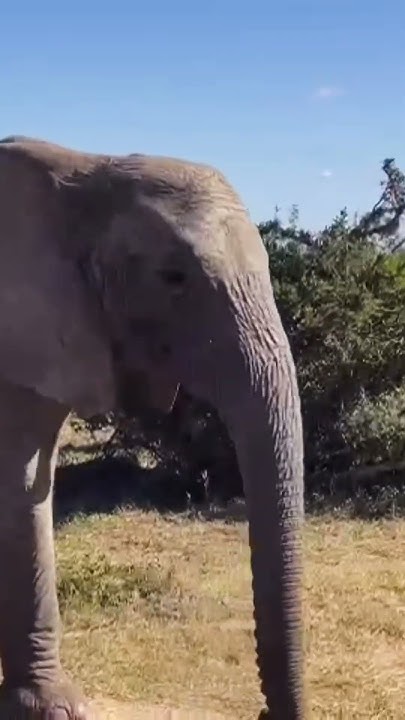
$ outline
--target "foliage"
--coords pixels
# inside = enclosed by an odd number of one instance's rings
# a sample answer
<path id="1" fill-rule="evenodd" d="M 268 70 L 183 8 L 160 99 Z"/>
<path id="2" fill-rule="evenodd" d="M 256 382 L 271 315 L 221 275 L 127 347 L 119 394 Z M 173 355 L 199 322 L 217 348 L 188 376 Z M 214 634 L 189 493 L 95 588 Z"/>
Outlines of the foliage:
<path id="1" fill-rule="evenodd" d="M 362 395 L 352 409 L 342 417 L 341 426 L 341 432 L 346 444 L 353 449 L 354 461 L 357 465 L 388 464 L 405 464 L 405 385 L 400 385 L 392 390 L 373 397 Z"/>

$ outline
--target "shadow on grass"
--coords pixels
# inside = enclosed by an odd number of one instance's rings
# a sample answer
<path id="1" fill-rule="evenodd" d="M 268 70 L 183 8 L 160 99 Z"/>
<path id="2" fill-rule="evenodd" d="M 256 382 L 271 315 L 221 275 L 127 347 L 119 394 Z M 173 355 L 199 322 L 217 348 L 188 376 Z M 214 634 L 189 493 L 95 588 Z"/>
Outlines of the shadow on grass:
<path id="1" fill-rule="evenodd" d="M 123 507 L 152 507 L 164 511 L 181 511 L 186 506 L 180 492 L 172 492 L 168 503 L 168 484 L 173 485 L 173 480 L 165 479 L 160 471 L 143 470 L 127 460 L 114 458 L 101 458 L 57 467 L 55 482 L 54 501 L 55 522 L 60 524 L 76 514 L 109 514 Z"/>
<path id="2" fill-rule="evenodd" d="M 54 500 L 55 524 L 60 525 L 76 515 L 110 514 L 124 507 L 158 511 L 162 514 L 169 513 L 184 513 L 207 520 L 222 520 L 230 522 L 243 522 L 247 519 L 243 498 L 236 498 L 232 502 L 226 503 L 207 496 L 202 487 L 196 487 L 196 483 L 172 474 L 166 469 L 144 470 L 129 460 L 111 457 L 64 465 L 57 469 Z M 324 490 L 307 492 L 306 509 L 308 515 L 319 516 L 324 514 L 371 520 L 386 517 L 405 517 L 405 485 L 393 486 L 385 484 L 366 489 L 331 491 Z"/>

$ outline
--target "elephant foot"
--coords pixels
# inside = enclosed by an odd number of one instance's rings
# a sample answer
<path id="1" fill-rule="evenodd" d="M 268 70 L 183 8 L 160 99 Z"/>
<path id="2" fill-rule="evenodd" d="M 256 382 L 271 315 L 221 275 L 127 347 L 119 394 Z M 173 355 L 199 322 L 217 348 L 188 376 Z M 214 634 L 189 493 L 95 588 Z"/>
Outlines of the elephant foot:
<path id="1" fill-rule="evenodd" d="M 10 688 L 3 685 L 0 689 L 0 720 L 91 720 L 89 712 L 81 695 L 70 684 L 61 684 L 56 686 L 51 685 L 17 688 Z"/>

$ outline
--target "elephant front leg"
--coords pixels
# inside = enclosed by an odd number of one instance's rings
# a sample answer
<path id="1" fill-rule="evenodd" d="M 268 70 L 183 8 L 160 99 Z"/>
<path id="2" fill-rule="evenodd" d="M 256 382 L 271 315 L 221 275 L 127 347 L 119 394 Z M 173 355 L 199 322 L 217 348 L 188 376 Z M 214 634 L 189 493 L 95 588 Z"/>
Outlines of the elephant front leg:
<path id="1" fill-rule="evenodd" d="M 56 442 L 59 430 L 66 416 L 65 410 L 28 392 L 0 384 L 0 652 L 3 675 L 3 684 L 0 690 L 0 720 L 83 720 L 87 717 L 82 699 L 63 677 L 59 657 L 59 617 L 55 578 L 52 511 L 52 484 L 56 455 Z"/>

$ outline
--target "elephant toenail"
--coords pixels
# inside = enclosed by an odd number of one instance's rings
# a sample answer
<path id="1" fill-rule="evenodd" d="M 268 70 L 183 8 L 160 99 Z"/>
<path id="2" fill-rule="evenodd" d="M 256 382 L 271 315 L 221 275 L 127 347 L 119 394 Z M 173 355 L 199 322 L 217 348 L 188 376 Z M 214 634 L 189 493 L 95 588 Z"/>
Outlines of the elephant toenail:
<path id="1" fill-rule="evenodd" d="M 48 713 L 48 717 L 47 720 L 70 720 L 68 713 L 65 709 L 59 708 L 54 711 Z"/>

